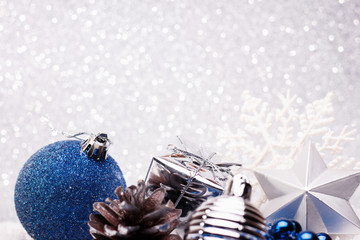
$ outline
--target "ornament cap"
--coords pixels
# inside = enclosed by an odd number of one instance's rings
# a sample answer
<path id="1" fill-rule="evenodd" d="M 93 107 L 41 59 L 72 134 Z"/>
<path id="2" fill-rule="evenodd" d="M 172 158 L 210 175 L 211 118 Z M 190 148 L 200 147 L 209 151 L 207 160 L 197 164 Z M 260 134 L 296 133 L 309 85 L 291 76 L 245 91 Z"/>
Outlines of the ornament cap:
<path id="1" fill-rule="evenodd" d="M 81 145 L 81 150 L 90 158 L 100 161 L 101 160 L 105 160 L 107 157 L 107 153 L 109 145 L 110 147 L 111 142 L 105 133 L 100 133 L 96 135 L 91 134 L 87 140 Z"/>
<path id="2" fill-rule="evenodd" d="M 252 187 L 249 181 L 248 177 L 242 174 L 237 174 L 228 181 L 225 190 L 225 194 L 228 195 L 232 195 L 244 198 L 245 199 L 250 200 L 252 189 Z"/>

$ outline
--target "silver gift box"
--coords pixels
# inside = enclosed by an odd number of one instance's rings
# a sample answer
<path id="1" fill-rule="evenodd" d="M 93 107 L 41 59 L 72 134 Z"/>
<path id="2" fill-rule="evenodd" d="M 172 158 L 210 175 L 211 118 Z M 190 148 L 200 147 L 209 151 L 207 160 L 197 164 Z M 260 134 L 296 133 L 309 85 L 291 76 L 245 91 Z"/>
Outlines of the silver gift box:
<path id="1" fill-rule="evenodd" d="M 207 161 L 193 154 L 191 157 L 176 153 L 160 157 L 154 157 L 151 162 L 146 178 L 146 183 L 152 188 L 164 187 L 167 193 L 165 199 L 170 200 L 178 206 L 175 207 L 182 209 L 182 217 L 186 216 L 193 211 L 204 201 L 208 198 L 217 196 L 223 193 L 226 182 L 232 175 L 229 168 L 229 164 L 218 165 L 207 162 L 205 164 L 201 161 Z"/>

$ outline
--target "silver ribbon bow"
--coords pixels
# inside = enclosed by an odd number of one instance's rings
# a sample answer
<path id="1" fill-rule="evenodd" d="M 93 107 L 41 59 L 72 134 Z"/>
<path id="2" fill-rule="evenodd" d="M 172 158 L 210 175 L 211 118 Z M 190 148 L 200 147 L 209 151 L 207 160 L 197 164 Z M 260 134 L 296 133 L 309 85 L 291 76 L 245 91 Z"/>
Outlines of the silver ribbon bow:
<path id="1" fill-rule="evenodd" d="M 168 145 L 168 149 L 172 151 L 177 154 L 181 154 L 190 159 L 193 164 L 197 166 L 197 168 L 190 177 L 187 184 L 181 192 L 175 203 L 175 207 L 177 206 L 192 183 L 194 179 L 199 173 L 202 168 L 208 169 L 213 174 L 213 178 L 219 180 L 223 181 L 227 180 L 227 175 L 234 176 L 231 172 L 230 167 L 235 166 L 241 166 L 241 164 L 233 163 L 226 163 L 216 164 L 210 161 L 216 154 L 215 152 L 211 153 L 207 157 L 203 157 L 203 153 L 202 148 L 199 148 L 200 156 L 188 151 L 186 146 L 182 139 L 178 135 L 177 137 L 184 149 L 181 149 L 171 144 Z M 214 172 L 220 173 L 223 177 L 221 178 Z M 183 165 L 186 160 L 182 160 L 181 162 Z"/>

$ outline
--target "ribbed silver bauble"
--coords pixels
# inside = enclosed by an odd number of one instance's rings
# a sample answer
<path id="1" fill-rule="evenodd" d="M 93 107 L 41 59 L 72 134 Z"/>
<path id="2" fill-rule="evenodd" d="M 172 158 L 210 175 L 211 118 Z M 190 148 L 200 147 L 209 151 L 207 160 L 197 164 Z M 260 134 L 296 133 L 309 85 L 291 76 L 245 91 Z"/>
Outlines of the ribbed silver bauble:
<path id="1" fill-rule="evenodd" d="M 226 195 L 208 199 L 207 201 L 200 205 L 192 215 L 185 233 L 185 240 L 205 240 L 226 239 L 230 240 L 241 239 L 265 239 L 266 230 L 265 229 L 266 225 L 265 220 L 260 211 L 249 202 L 249 199 L 251 191 L 251 186 L 248 182 L 248 180 L 241 175 L 236 175 L 230 182 L 228 185 Z"/>

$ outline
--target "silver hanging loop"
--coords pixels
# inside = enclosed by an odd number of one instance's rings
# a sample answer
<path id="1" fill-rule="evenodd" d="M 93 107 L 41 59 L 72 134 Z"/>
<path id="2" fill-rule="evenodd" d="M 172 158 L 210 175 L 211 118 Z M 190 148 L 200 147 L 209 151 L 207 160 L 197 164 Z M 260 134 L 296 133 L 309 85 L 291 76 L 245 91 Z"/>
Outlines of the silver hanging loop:
<path id="1" fill-rule="evenodd" d="M 105 133 L 100 133 L 96 135 L 91 134 L 87 140 L 81 145 L 81 150 L 90 158 L 100 161 L 101 160 L 105 160 L 107 157 L 107 153 L 109 145 L 110 147 L 111 142 Z"/>

